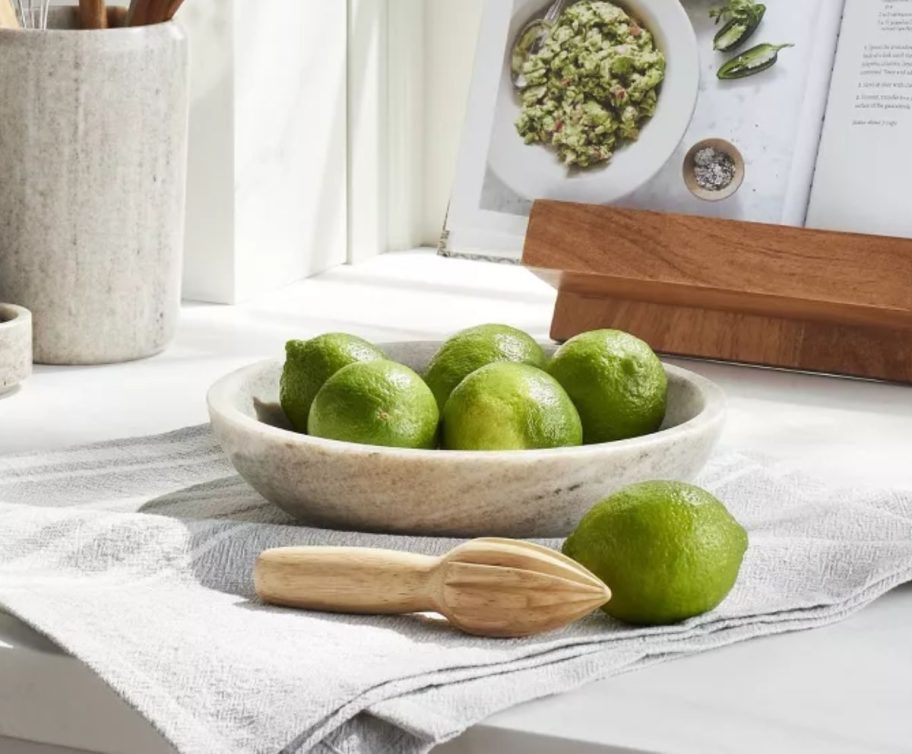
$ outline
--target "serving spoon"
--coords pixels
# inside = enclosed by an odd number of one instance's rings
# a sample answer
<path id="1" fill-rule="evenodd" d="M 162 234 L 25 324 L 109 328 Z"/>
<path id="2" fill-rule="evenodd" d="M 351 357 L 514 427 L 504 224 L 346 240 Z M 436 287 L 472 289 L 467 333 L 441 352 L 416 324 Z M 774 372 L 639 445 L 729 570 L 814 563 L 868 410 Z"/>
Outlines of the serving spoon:
<path id="1" fill-rule="evenodd" d="M 552 27 L 559 17 L 568 0 L 555 0 L 541 18 L 535 18 L 526 23 L 515 37 L 511 50 L 511 76 L 514 87 L 518 89 L 526 88 L 527 82 L 522 72 L 523 65 L 528 57 L 540 50 Z"/>
<path id="2" fill-rule="evenodd" d="M 82 29 L 103 29 L 107 27 L 108 15 L 105 0 L 79 0 L 79 16 Z"/>
<path id="3" fill-rule="evenodd" d="M 441 557 L 370 548 L 332 547 L 289 547 L 266 550 L 257 559 L 253 574 L 257 594 L 266 603 L 322 611 L 365 614 L 402 614 L 433 611 L 444 615 L 452 625 L 469 634 L 496 637 L 520 637 L 557 629 L 587 615 L 611 599 L 608 587 L 587 569 L 557 551 L 525 541 L 496 538 L 478 538 L 460 545 Z"/>

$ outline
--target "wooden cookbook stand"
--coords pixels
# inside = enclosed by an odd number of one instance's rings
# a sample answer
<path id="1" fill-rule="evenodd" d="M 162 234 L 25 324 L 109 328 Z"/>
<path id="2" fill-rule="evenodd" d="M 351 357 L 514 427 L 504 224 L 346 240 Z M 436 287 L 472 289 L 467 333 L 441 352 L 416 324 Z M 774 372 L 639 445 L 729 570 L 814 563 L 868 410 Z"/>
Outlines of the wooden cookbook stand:
<path id="1" fill-rule="evenodd" d="M 630 331 L 664 353 L 912 383 L 912 240 L 812 230 L 683 215 L 541 200 L 533 204 L 522 262 L 559 291 L 550 334 L 560 342 L 586 330 L 609 327 Z"/>

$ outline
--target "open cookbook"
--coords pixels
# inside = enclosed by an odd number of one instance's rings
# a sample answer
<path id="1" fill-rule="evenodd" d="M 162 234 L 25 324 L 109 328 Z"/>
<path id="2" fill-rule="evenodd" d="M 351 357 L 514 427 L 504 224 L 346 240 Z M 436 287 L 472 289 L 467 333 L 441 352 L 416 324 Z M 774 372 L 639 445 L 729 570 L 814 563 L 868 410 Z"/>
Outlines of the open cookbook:
<path id="1" fill-rule="evenodd" d="M 548 198 L 749 221 L 912 238 L 912 197 L 903 180 L 912 170 L 912 0 L 694 0 L 567 0 L 555 18 L 544 19 L 552 0 L 489 0 L 483 17 L 457 173 L 441 245 L 442 252 L 519 259 L 532 200 Z"/>

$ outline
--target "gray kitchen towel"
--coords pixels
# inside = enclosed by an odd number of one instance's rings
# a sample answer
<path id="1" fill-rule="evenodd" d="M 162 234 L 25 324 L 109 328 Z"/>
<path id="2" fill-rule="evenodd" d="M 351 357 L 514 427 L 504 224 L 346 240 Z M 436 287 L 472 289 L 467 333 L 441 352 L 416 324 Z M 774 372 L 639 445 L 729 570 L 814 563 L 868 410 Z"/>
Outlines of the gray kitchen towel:
<path id="1" fill-rule="evenodd" d="M 249 574 L 256 555 L 267 547 L 300 544 L 377 546 L 431 553 L 446 552 L 456 540 L 338 532 L 298 526 L 240 481 L 223 457 L 206 426 L 166 434 L 53 452 L 0 458 L 0 604 L 89 665 L 185 754 L 423 752 L 500 709 L 640 666 L 768 634 L 816 627 L 842 619 L 898 584 L 912 580 L 912 492 L 835 491 L 811 480 L 777 473 L 762 461 L 734 454 L 716 456 L 698 481 L 721 497 L 750 533 L 750 544 L 736 588 L 717 610 L 679 625 L 656 628 L 629 628 L 599 613 L 559 632 L 525 640 L 492 640 L 466 636 L 430 618 L 327 615 L 265 606 L 256 601 Z"/>

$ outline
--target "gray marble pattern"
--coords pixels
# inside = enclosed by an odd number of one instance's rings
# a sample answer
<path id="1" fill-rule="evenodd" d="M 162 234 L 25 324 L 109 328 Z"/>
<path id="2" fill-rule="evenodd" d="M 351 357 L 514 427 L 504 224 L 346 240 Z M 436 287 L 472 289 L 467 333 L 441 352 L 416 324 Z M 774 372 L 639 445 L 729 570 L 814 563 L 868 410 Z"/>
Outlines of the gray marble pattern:
<path id="1" fill-rule="evenodd" d="M 214 432 L 236 470 L 262 495 L 307 524 L 344 529 L 467 536 L 551 537 L 567 535 L 592 504 L 627 484 L 653 479 L 689 481 L 703 468 L 721 432 L 726 411 L 722 389 L 706 379 L 682 369 L 666 365 L 669 381 L 669 408 L 662 430 L 651 435 L 613 443 L 546 450 L 477 452 L 396 449 L 332 441 L 291 432 L 277 402 L 281 361 L 267 361 L 247 367 L 220 380 L 210 391 L 208 401 Z M 435 342 L 381 344 L 388 356 L 421 372 L 439 344 Z"/>
<path id="2" fill-rule="evenodd" d="M 118 362 L 150 355 L 162 350 L 174 335 L 179 308 L 184 215 L 188 97 L 187 77 L 188 47 L 186 35 L 173 23 L 128 29 L 72 31 L 76 16 L 67 8 L 51 14 L 52 30 L 45 32 L 0 31 L 0 173 L 3 177 L 0 208 L 0 299 L 28 307 L 34 315 L 34 356 L 39 363 L 76 364 Z"/>

